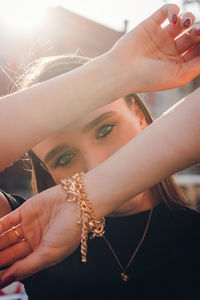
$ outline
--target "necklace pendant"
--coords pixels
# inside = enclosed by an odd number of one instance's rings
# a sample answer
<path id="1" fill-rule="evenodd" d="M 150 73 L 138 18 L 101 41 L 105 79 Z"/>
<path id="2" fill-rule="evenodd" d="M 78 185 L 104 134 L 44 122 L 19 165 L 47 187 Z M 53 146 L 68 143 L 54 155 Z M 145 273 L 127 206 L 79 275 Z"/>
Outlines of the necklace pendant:
<path id="1" fill-rule="evenodd" d="M 123 272 L 122 271 L 121 276 L 122 280 L 126 282 L 128 281 L 129 277 Z"/>

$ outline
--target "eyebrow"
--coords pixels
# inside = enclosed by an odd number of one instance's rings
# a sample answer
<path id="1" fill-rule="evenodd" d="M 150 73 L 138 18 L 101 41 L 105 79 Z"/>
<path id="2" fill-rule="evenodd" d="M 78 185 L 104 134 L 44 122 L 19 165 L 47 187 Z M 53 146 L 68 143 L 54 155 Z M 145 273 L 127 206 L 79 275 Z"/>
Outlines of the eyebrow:
<path id="1" fill-rule="evenodd" d="M 108 111 L 110 112 L 106 112 L 100 115 L 96 118 L 87 124 L 82 130 L 83 133 L 87 132 L 94 128 L 95 127 L 100 123 L 109 117 L 114 116 L 112 115 L 116 115 L 116 112 L 114 111 Z"/>
<path id="2" fill-rule="evenodd" d="M 87 123 L 85 127 L 81 130 L 83 134 L 84 133 L 87 132 L 94 128 L 95 127 L 100 123 L 106 119 L 114 115 L 116 115 L 116 112 L 114 111 L 108 111 L 110 112 L 106 112 L 100 115 L 96 118 L 91 121 L 92 122 Z M 47 163 L 49 161 L 56 155 L 60 152 L 64 151 L 62 150 L 68 150 L 66 149 L 71 148 L 66 144 L 61 144 L 59 145 L 46 154 L 44 158 L 44 162 Z"/>

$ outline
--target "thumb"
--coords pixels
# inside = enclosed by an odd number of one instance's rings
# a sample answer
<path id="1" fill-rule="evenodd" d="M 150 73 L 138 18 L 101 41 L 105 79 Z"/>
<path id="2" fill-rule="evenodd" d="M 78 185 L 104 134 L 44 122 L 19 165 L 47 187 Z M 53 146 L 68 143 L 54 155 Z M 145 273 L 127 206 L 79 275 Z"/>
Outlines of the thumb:
<path id="1" fill-rule="evenodd" d="M 182 64 L 182 66 L 180 70 L 180 77 L 183 85 L 187 84 L 189 82 L 200 74 L 200 56 L 198 56 Z"/>
<path id="2" fill-rule="evenodd" d="M 155 12 L 148 18 L 143 22 L 143 24 L 148 23 L 150 20 L 155 22 L 159 25 L 160 25 L 168 18 L 170 23 L 174 23 L 173 17 L 174 15 L 178 16 L 180 8 L 175 4 L 165 4 L 159 9 Z"/>

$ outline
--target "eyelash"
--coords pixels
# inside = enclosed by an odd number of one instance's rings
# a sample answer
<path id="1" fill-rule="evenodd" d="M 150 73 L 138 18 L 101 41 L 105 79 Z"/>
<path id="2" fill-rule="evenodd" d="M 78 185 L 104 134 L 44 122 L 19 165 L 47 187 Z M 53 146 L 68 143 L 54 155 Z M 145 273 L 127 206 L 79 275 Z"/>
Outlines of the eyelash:
<path id="1" fill-rule="evenodd" d="M 104 138 L 111 133 L 113 128 L 115 125 L 116 124 L 107 124 L 105 125 L 104 125 L 97 130 L 96 135 L 96 139 L 100 139 Z M 105 131 L 107 132 L 100 137 L 98 137 L 98 134 L 100 134 L 102 130 L 106 128 L 107 127 L 109 127 L 108 131 Z"/>
<path id="2" fill-rule="evenodd" d="M 55 168 L 58 167 L 64 167 L 70 163 L 73 158 L 74 158 L 76 154 L 74 153 L 66 153 L 60 156 L 59 157 L 56 161 L 55 164 Z M 112 130 L 115 125 L 116 124 L 107 124 L 105 125 L 104 125 L 97 130 L 96 135 L 96 139 L 99 140 L 97 139 L 102 139 L 104 138 L 111 133 Z M 99 134 L 100 134 L 102 130 L 106 128 L 110 127 L 109 128 L 100 138 L 98 135 Z M 69 159 L 65 162 L 61 164 L 61 160 L 66 158 L 68 155 Z"/>
<path id="3" fill-rule="evenodd" d="M 56 161 L 55 163 L 55 167 L 63 167 L 71 162 L 72 159 L 75 155 L 75 153 L 66 153 L 60 156 L 59 157 Z M 69 157 L 68 161 L 61 164 L 61 160 L 66 158 L 67 156 Z"/>

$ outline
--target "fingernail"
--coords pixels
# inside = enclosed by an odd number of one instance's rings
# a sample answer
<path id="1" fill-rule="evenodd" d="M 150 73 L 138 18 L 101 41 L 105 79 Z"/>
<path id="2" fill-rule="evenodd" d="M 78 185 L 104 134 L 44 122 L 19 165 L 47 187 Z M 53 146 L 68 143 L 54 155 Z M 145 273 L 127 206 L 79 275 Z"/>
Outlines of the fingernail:
<path id="1" fill-rule="evenodd" d="M 176 25 L 178 18 L 176 14 L 173 14 L 172 19 L 172 26 L 174 27 Z"/>
<path id="2" fill-rule="evenodd" d="M 7 286 L 8 285 L 9 285 L 15 281 L 15 280 L 14 276 L 9 276 L 4 279 L 5 280 L 0 281 L 0 289 L 1 289 Z"/>
<path id="3" fill-rule="evenodd" d="M 184 19 L 183 24 L 184 28 L 185 28 L 189 27 L 192 23 L 192 19 L 189 17 L 188 17 Z"/>
<path id="4" fill-rule="evenodd" d="M 200 27 L 196 27 L 195 30 L 195 34 L 200 35 Z"/>

